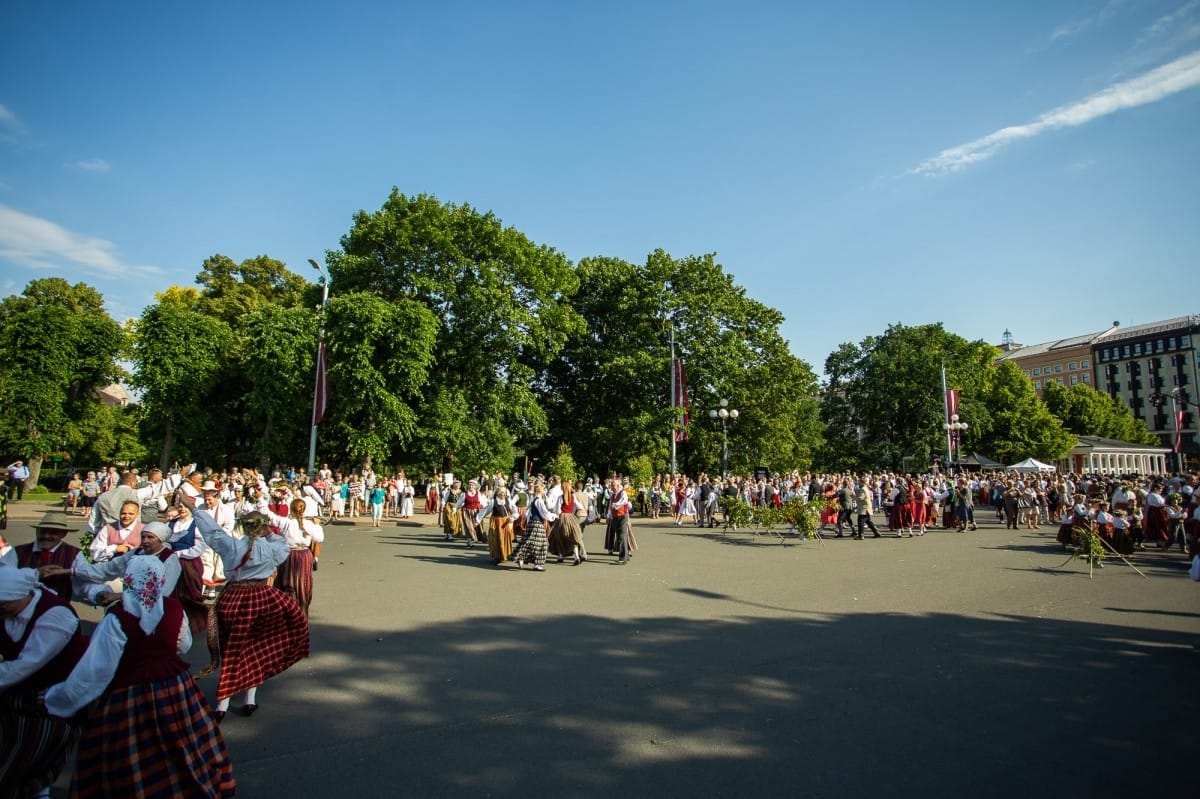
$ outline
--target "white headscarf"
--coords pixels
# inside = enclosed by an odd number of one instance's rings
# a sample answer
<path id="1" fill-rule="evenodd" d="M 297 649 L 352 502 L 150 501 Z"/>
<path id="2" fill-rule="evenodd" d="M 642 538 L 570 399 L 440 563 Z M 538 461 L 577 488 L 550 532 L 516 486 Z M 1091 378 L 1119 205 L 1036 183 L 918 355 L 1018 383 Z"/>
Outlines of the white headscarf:
<path id="1" fill-rule="evenodd" d="M 0 568 L 0 602 L 8 602 L 24 598 L 33 591 L 38 582 L 38 573 L 35 569 L 23 568 Z"/>
<path id="2" fill-rule="evenodd" d="M 139 620 L 139 626 L 148 635 L 153 634 L 164 615 L 162 592 L 165 581 L 164 569 L 161 561 L 155 556 L 138 556 L 130 559 L 123 578 L 122 604 L 125 610 Z"/>

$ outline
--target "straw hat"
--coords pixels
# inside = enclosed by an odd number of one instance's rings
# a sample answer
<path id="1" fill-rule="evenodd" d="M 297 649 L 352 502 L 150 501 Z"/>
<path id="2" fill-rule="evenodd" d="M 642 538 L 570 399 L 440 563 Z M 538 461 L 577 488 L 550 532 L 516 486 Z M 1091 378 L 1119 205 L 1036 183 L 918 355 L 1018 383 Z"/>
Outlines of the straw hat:
<path id="1" fill-rule="evenodd" d="M 42 520 L 34 525 L 34 530 L 52 530 L 61 532 L 65 534 L 74 530 L 64 520 L 59 518 L 55 513 L 48 513 L 43 516 Z"/>

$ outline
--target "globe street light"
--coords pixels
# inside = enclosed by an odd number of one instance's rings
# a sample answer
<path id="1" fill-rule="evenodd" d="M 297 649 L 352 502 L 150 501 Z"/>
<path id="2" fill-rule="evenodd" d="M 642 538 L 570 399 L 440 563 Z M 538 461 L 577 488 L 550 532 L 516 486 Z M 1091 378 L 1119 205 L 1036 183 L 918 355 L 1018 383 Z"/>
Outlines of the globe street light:
<path id="1" fill-rule="evenodd" d="M 960 435 L 964 433 L 970 427 L 967 423 L 961 422 L 958 414 L 951 414 L 949 422 L 945 423 L 944 427 L 950 435 L 953 445 L 955 463 L 961 461 L 960 440 Z"/>
<path id="2" fill-rule="evenodd" d="M 723 441 L 722 476 L 725 479 L 728 475 L 728 452 L 727 421 L 731 419 L 736 421 L 739 415 L 739 410 L 728 408 L 729 401 L 723 398 L 719 401 L 720 409 L 713 409 L 708 412 L 711 419 L 720 419 L 722 425 Z"/>

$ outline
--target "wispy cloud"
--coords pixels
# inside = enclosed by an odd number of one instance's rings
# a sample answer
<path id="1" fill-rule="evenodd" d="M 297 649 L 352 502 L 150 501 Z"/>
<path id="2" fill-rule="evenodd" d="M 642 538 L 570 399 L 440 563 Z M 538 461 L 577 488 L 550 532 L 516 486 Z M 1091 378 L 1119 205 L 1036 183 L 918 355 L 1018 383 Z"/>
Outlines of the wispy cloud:
<path id="1" fill-rule="evenodd" d="M 30 215 L 0 204 L 0 257 L 32 269 L 43 270 L 70 266 L 80 268 L 84 271 L 107 276 L 135 276 L 156 274 L 159 270 L 152 266 L 133 266 L 122 262 L 114 245 L 106 239 L 75 233 L 51 221 Z"/>
<path id="2" fill-rule="evenodd" d="M 926 160 L 907 174 L 936 176 L 958 171 L 989 158 L 1009 143 L 1063 128 L 1081 126 L 1096 119 L 1126 109 L 1149 104 L 1200 85 L 1200 51 L 1196 51 L 1140 76 L 1108 87 L 1080 101 L 1053 109 L 1030 123 L 1003 128 L 976 140 L 945 150 Z"/>
<path id="3" fill-rule="evenodd" d="M 1053 30 L 1050 36 L 1051 41 L 1058 41 L 1074 37 L 1092 28 L 1101 26 L 1115 15 L 1127 4 L 1127 0 L 1110 0 L 1096 12 L 1060 25 Z"/>
<path id="4" fill-rule="evenodd" d="M 24 135 L 24 130 L 20 121 L 14 113 L 1 103 L 0 106 L 0 141 L 7 142 L 15 142 Z"/>
<path id="5" fill-rule="evenodd" d="M 92 172 L 108 172 L 111 168 L 110 164 L 103 159 L 97 158 L 77 161 L 64 165 L 69 168 Z"/>

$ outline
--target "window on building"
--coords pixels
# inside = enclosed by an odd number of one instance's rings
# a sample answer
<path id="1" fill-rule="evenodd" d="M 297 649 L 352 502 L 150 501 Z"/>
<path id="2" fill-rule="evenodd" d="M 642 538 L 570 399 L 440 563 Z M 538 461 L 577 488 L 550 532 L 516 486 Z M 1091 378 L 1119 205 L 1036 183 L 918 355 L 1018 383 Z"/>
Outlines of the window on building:
<path id="1" fill-rule="evenodd" d="M 1056 380 L 1056 381 L 1059 385 L 1063 385 L 1063 378 L 1059 377 L 1058 377 L 1054 379 Z"/>
<path id="2" fill-rule="evenodd" d="M 1180 344 L 1181 348 L 1186 348 L 1190 346 L 1190 341 L 1189 337 L 1185 335 L 1180 337 Z"/>
<path id="3" fill-rule="evenodd" d="M 1072 374 L 1070 377 L 1070 384 L 1073 386 L 1078 384 L 1078 375 Z"/>
<path id="4" fill-rule="evenodd" d="M 1055 364 L 1054 367 L 1054 372 L 1056 373 L 1060 373 L 1064 370 L 1062 370 L 1062 365 L 1060 364 Z M 1061 380 L 1058 381 L 1061 383 Z"/>
<path id="5" fill-rule="evenodd" d="M 1142 346 L 1141 342 L 1137 342 L 1134 346 L 1134 354 L 1138 356 L 1142 355 Z"/>
<path id="6" fill-rule="evenodd" d="M 1041 380 L 1035 380 L 1034 383 L 1035 390 L 1041 390 L 1042 386 L 1042 384 Z"/>
<path id="7" fill-rule="evenodd" d="M 1080 369 L 1086 369 L 1090 368 L 1089 360 L 1085 359 L 1080 361 Z"/>
<path id="8" fill-rule="evenodd" d="M 1130 357 L 1130 345 L 1123 345 L 1123 357 L 1128 358 Z"/>
<path id="9" fill-rule="evenodd" d="M 1082 374 L 1082 382 L 1085 384 L 1090 384 L 1090 375 L 1086 372 Z"/>
<path id="10" fill-rule="evenodd" d="M 1172 337 L 1168 339 L 1168 348 L 1172 350 L 1176 349 L 1176 337 Z"/>
<path id="11" fill-rule="evenodd" d="M 1041 369 L 1036 367 L 1032 370 L 1033 376 L 1037 376 L 1041 374 Z"/>
<path id="12" fill-rule="evenodd" d="M 1075 362 L 1069 362 L 1068 365 L 1068 370 L 1076 370 L 1077 368 L 1077 363 Z"/>

